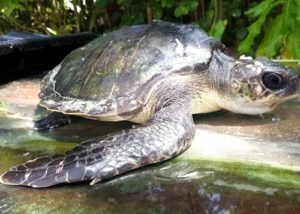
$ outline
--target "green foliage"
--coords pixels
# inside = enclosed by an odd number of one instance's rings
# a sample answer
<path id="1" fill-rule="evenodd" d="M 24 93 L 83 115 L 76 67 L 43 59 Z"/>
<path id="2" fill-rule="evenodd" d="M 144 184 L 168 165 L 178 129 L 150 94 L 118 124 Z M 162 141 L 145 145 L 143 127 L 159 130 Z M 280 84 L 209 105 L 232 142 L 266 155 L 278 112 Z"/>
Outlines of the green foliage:
<path id="1" fill-rule="evenodd" d="M 0 3 L 0 8 L 4 9 L 3 10 L 4 15 L 8 17 L 9 16 L 10 16 L 13 11 L 18 9 L 20 10 L 24 10 L 24 7 L 22 6 L 21 1 L 17 0 L 12 0 L 4 1 L 6 0 L 1 0 Z"/>
<path id="2" fill-rule="evenodd" d="M 267 16 L 270 12 L 276 5 L 274 4 L 274 0 L 265 0 L 263 2 L 247 11 L 246 14 L 250 18 L 257 18 L 257 20 L 251 24 L 248 28 L 249 33 L 247 37 L 241 43 L 239 47 L 239 51 L 246 53 L 250 51 L 254 42 L 256 37 L 261 34 L 261 29 L 266 20 Z"/>
<path id="3" fill-rule="evenodd" d="M 223 34 L 226 28 L 227 22 L 227 20 L 219 20 L 211 27 L 210 34 L 212 35 L 219 41 L 221 41 Z"/>
<path id="4" fill-rule="evenodd" d="M 280 1 L 276 0 L 266 0 L 248 10 L 246 13 L 248 17 L 255 20 L 248 28 L 248 35 L 240 44 L 238 50 L 242 53 L 249 53 L 253 47 L 257 46 L 256 51 L 256 56 L 263 56 L 274 57 L 280 54 L 286 58 L 300 58 L 300 54 L 299 50 L 300 46 L 299 28 L 300 20 L 300 4 L 298 0 L 284 0 Z"/>
<path id="5" fill-rule="evenodd" d="M 180 1 L 176 3 L 175 4 L 175 9 L 174 13 L 176 17 L 179 17 L 190 13 L 191 12 L 195 11 L 197 9 L 198 5 L 198 1 L 192 0 L 186 1 L 182 0 L 184 1 Z"/>
<path id="6" fill-rule="evenodd" d="M 97 33 L 101 33 L 113 30 L 125 25 L 129 25 L 149 23 L 154 19 L 159 19 L 176 22 L 191 23 L 202 28 L 218 40 L 226 44 L 227 46 L 237 48 L 239 53 L 244 54 L 273 57 L 280 56 L 284 58 L 300 58 L 300 28 L 300 5 L 299 0 L 211 0 L 207 1 L 203 0 L 84 0 L 0 0 L 0 33 L 5 33 L 11 30 L 17 30 L 41 33 L 52 35 L 86 31 L 92 31 Z"/>

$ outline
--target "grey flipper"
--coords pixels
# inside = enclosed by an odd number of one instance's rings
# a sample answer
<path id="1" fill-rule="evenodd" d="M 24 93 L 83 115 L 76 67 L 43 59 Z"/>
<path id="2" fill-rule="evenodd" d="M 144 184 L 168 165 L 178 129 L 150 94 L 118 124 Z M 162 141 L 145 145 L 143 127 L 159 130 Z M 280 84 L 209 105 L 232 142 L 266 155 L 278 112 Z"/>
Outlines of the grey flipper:
<path id="1" fill-rule="evenodd" d="M 101 181 L 137 168 L 156 163 L 169 159 L 183 152 L 189 147 L 194 136 L 194 124 L 192 118 L 189 102 L 176 100 L 163 103 L 164 107 L 159 110 L 147 123 L 136 128 L 99 138 L 86 141 L 77 146 L 72 150 L 62 155 L 55 155 L 51 157 L 43 157 L 33 160 L 12 168 L 1 176 L 0 180 L 3 184 L 14 185 L 19 185 L 35 187 L 47 187 L 67 182 L 68 183 L 77 182 L 87 180 L 92 180 L 91 184 Z"/>
<path id="2" fill-rule="evenodd" d="M 50 129 L 62 126 L 66 124 L 72 123 L 71 122 L 70 116 L 62 114 L 62 113 L 57 112 L 53 112 L 46 116 L 46 117 L 39 120 L 34 123 L 34 129 L 39 130 Z"/>

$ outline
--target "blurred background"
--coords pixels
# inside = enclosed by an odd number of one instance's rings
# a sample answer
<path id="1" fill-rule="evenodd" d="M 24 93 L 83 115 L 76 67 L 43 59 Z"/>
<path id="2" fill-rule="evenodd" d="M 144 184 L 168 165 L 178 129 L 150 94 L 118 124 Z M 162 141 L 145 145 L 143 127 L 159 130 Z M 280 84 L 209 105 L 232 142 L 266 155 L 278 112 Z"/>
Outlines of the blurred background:
<path id="1" fill-rule="evenodd" d="M 117 29 L 122 26 L 146 23 L 150 23 L 154 19 L 186 23 L 191 23 L 202 28 L 210 34 L 230 48 L 234 50 L 239 54 L 244 54 L 254 56 L 266 56 L 270 58 L 281 59 L 300 59 L 300 0 L 294 0 L 176 0 L 0 0 L 0 34 L 5 34 L 13 30 L 40 33 L 50 35 L 60 35 L 78 32 L 91 31 L 99 34 Z"/>

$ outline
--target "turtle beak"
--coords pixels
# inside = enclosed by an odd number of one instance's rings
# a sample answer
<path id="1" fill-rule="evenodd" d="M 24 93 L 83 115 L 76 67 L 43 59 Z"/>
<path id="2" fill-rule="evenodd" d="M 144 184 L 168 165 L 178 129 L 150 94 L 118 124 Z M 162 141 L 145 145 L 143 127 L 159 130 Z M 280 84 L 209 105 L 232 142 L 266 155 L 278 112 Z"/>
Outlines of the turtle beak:
<path id="1" fill-rule="evenodd" d="M 294 73 L 289 80 L 290 84 L 288 88 L 288 94 L 289 94 L 292 96 L 288 99 L 298 98 L 299 100 L 300 96 L 300 75 L 294 72 Z"/>

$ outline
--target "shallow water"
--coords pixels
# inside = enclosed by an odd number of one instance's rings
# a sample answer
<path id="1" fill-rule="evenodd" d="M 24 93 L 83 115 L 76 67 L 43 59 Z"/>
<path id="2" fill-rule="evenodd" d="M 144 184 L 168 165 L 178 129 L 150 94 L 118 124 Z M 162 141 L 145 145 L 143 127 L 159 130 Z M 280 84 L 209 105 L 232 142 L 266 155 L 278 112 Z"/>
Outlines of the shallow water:
<path id="1" fill-rule="evenodd" d="M 44 189 L 35 189 L 0 185 L 0 213 L 221 213 L 300 213 L 300 207 L 300 101 L 296 100 L 279 106 L 273 113 L 257 116 L 237 115 L 223 111 L 194 117 L 197 127 L 196 138 L 191 148 L 182 155 L 170 161 L 142 169 L 111 180 L 91 186 L 87 183 L 65 185 Z M 82 141 L 90 138 L 130 127 L 132 124 L 126 122 L 118 123 L 101 122 L 82 119 L 74 119 L 71 125 L 48 131 L 38 132 L 32 129 L 33 121 L 48 113 L 45 110 L 37 107 L 39 84 L 39 80 L 19 81 L 0 87 L 0 174 L 12 166 L 40 155 L 66 151 Z"/>

